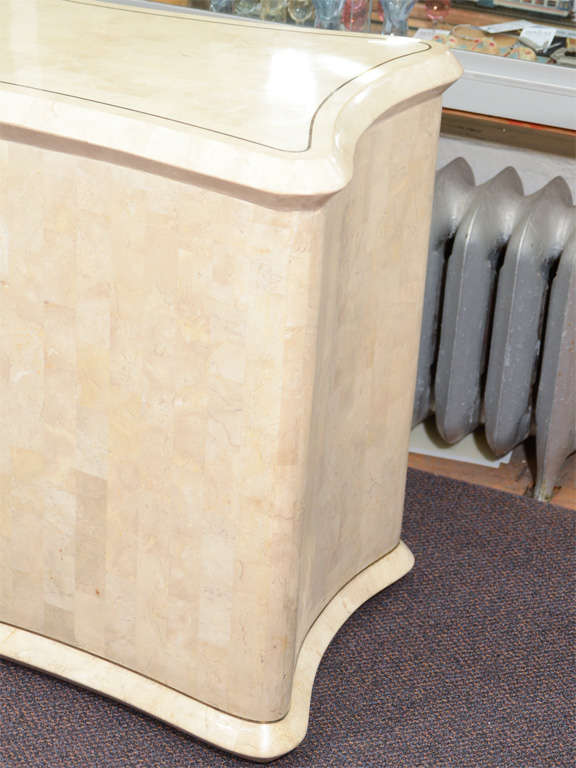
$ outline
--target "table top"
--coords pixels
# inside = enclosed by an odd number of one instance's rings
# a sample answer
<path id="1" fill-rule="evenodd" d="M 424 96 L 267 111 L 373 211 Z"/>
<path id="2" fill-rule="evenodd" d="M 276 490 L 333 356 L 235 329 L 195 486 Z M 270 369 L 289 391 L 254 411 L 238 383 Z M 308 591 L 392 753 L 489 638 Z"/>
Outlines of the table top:
<path id="1" fill-rule="evenodd" d="M 264 174 L 223 167 L 238 162 L 238 152 L 270 157 L 303 156 L 329 159 L 383 112 L 416 93 L 448 85 L 458 76 L 459 67 L 449 53 L 421 41 L 277 26 L 216 16 L 78 0 L 0 0 L 0 68 L 2 119 L 12 125 L 146 156 L 199 173 L 215 173 L 218 177 L 260 188 L 262 184 L 278 188 L 283 184 L 264 180 Z M 229 157 L 210 168 L 217 148 L 227 147 Z"/>

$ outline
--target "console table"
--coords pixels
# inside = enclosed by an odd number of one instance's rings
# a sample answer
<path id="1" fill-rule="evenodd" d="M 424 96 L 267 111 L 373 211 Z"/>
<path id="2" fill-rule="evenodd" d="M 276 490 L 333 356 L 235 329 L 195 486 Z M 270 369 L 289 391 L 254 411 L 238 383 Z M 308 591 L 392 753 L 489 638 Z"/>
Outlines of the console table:
<path id="1" fill-rule="evenodd" d="M 321 655 L 340 625 L 363 601 L 410 570 L 413 561 L 400 533 L 423 283 L 442 92 L 461 72 L 451 53 L 423 42 L 279 27 L 230 19 L 75 0 L 0 0 L 0 654 L 107 694 L 232 752 L 266 761 L 293 749 L 305 735 L 312 682 Z"/>

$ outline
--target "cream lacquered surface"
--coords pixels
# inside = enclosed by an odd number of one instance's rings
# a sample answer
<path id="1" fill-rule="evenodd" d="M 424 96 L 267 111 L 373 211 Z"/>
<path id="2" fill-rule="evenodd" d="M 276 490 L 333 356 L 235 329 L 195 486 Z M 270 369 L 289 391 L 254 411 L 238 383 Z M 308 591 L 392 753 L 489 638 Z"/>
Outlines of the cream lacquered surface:
<path id="1" fill-rule="evenodd" d="M 343 186 L 350 174 L 350 153 L 359 134 L 384 110 L 418 91 L 448 69 L 455 74 L 459 67 L 441 49 L 430 57 L 428 44 L 404 39 L 304 30 L 232 19 L 75 0 L 0 0 L 0 79 L 5 85 L 0 106 L 16 115 L 20 125 L 135 154 L 185 169 L 273 192 L 324 193 Z M 419 58 L 421 65 L 398 87 L 397 75 Z M 374 99 L 365 98 L 375 89 Z"/>
<path id="2" fill-rule="evenodd" d="M 13 36 L 10 23 L 4 26 L 2 45 L 1 76 L 3 81 L 91 100 L 236 137 L 286 151 L 304 151 L 308 148 L 311 123 L 322 102 L 344 83 L 395 57 L 426 51 L 424 43 L 377 39 L 367 41 L 357 34 L 341 38 L 330 33 L 306 34 L 287 28 L 200 15 L 158 12 L 136 7 L 70 0 L 18 0 L 18 4 L 35 8 L 37 36 Z"/>

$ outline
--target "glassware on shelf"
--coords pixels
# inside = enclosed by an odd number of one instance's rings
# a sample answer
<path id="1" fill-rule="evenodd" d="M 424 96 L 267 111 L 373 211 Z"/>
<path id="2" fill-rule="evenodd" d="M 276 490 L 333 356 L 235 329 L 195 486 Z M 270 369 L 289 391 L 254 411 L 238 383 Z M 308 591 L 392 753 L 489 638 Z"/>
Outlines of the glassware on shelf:
<path id="1" fill-rule="evenodd" d="M 368 32 L 370 28 L 370 0 L 345 0 L 344 10 L 342 16 L 342 21 L 346 29 L 358 32 Z"/>
<path id="2" fill-rule="evenodd" d="M 401 35 L 406 37 L 408 30 L 408 18 L 416 0 L 380 0 L 384 13 L 384 24 L 382 28 L 383 34 Z"/>
<path id="3" fill-rule="evenodd" d="M 444 20 L 450 9 L 451 5 L 451 0 L 425 0 L 426 15 L 428 19 L 432 21 L 434 27 L 440 22 Z"/>
<path id="4" fill-rule="evenodd" d="M 261 13 L 261 4 L 260 0 L 233 0 L 233 10 L 235 14 L 244 17 L 259 18 Z"/>
<path id="5" fill-rule="evenodd" d="M 344 0 L 314 0 L 314 4 L 316 13 L 315 23 L 315 27 L 325 29 L 340 29 L 341 23 L 341 18 Z"/>
<path id="6" fill-rule="evenodd" d="M 315 9 L 313 0 L 288 0 L 287 9 L 289 19 L 296 24 L 302 25 L 312 21 L 315 14 Z"/>
<path id="7" fill-rule="evenodd" d="M 287 21 L 287 4 L 286 0 L 261 0 L 261 18 L 268 21 L 284 23 Z"/>
<path id="8" fill-rule="evenodd" d="M 209 7 L 211 12 L 226 14 L 233 14 L 233 0 L 210 0 L 210 5 Z"/>

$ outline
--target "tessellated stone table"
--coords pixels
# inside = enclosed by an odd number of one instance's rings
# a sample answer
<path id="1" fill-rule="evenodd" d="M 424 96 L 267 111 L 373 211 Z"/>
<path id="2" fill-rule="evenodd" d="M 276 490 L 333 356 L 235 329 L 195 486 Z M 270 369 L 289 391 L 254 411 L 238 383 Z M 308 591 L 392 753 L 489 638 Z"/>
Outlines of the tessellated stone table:
<path id="1" fill-rule="evenodd" d="M 340 625 L 363 601 L 410 570 L 413 558 L 399 539 L 441 93 L 460 73 L 451 54 L 417 41 L 290 28 L 167 10 L 75 0 L 0 0 L 0 654 L 108 694 L 232 752 L 267 761 L 290 750 L 305 736 L 313 677 L 322 654 Z"/>

